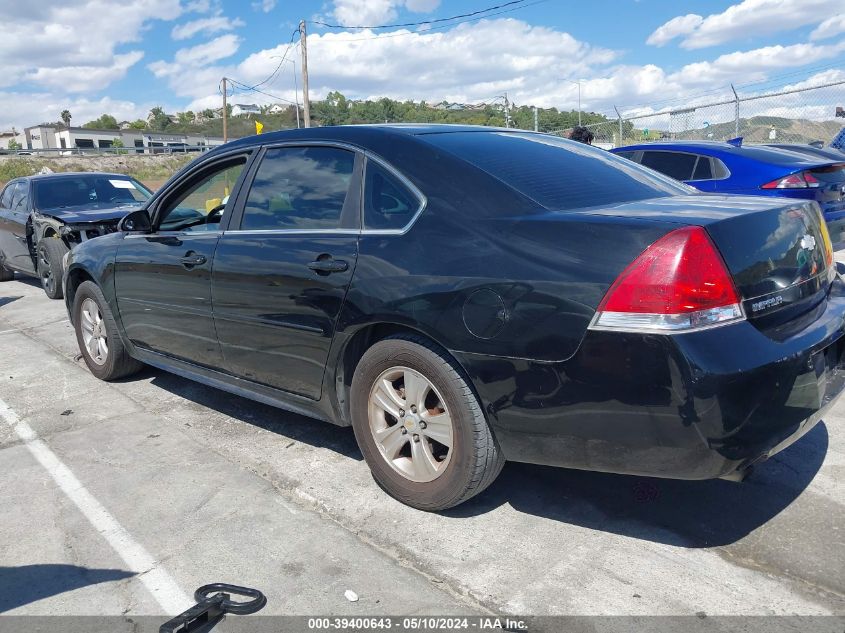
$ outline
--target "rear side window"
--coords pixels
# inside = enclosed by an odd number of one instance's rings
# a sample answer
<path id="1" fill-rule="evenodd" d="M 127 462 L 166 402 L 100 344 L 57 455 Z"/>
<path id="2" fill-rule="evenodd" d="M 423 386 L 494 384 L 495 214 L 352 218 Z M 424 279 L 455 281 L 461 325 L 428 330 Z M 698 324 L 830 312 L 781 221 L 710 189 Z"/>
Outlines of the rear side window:
<path id="1" fill-rule="evenodd" d="M 713 178 L 713 175 L 710 158 L 706 156 L 699 156 L 695 168 L 692 180 L 709 180 Z"/>
<path id="2" fill-rule="evenodd" d="M 629 160 L 634 160 L 635 154 L 636 156 L 636 151 L 622 151 L 620 152 L 615 152 L 616 155 L 625 158 Z"/>
<path id="3" fill-rule="evenodd" d="M 366 229 L 379 230 L 396 230 L 403 229 L 411 221 L 421 205 L 421 200 L 396 177 L 386 169 L 373 160 L 367 160 L 364 199 L 364 225 Z"/>
<path id="4" fill-rule="evenodd" d="M 660 151 L 645 151 L 640 164 L 655 170 L 677 180 L 691 180 L 697 157 L 696 155 L 678 152 Z"/>
<path id="5" fill-rule="evenodd" d="M 693 189 L 647 170 L 635 163 L 598 148 L 548 135 L 524 132 L 459 132 L 422 135 L 419 138 L 478 167 L 544 207 L 554 210 L 569 210 L 616 204 L 657 197 L 693 193 Z"/>
<path id="6" fill-rule="evenodd" d="M 287 229 L 308 230 L 331 229 L 339 228 L 354 170 L 355 154 L 350 151 L 329 147 L 287 147 L 271 149 L 266 152 L 256 173 L 246 201 L 241 229 L 248 230 L 282 230 Z"/>

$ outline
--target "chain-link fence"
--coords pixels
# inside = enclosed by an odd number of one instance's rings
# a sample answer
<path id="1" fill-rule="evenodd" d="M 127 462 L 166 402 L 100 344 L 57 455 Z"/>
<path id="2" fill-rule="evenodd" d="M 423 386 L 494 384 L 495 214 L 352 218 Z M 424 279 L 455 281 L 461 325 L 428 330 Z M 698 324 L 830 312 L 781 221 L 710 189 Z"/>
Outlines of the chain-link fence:
<path id="1" fill-rule="evenodd" d="M 739 136 L 747 143 L 807 143 L 821 141 L 826 144 L 845 127 L 845 80 L 823 84 L 761 94 L 740 94 L 732 89 L 724 97 L 708 103 L 692 104 L 683 108 L 646 113 L 617 111 L 616 118 L 586 126 L 594 133 L 594 144 L 607 148 L 658 140 L 726 140 Z M 568 130 L 554 130 L 556 134 L 567 135 Z"/>

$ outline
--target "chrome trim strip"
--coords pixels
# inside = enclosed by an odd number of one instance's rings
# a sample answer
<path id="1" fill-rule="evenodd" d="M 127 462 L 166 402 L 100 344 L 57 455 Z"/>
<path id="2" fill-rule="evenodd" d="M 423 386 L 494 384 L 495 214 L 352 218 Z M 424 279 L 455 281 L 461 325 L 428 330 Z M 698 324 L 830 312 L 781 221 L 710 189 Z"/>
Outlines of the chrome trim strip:
<path id="1" fill-rule="evenodd" d="M 218 237 L 224 233 L 221 231 L 203 231 L 201 232 L 170 232 L 148 233 L 129 233 L 124 235 L 124 239 L 141 239 L 139 238 L 150 239 L 172 237 L 188 238 L 211 237 Z"/>

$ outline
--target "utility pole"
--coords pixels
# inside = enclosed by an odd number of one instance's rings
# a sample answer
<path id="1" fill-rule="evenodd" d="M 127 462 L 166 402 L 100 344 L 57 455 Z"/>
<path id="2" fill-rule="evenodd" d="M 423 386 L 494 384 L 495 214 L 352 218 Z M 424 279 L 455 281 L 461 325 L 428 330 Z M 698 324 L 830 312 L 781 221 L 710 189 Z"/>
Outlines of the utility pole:
<path id="1" fill-rule="evenodd" d="M 537 132 L 539 131 L 538 118 L 538 111 L 537 106 L 533 106 L 534 122 L 534 131 Z"/>
<path id="2" fill-rule="evenodd" d="M 225 144 L 228 140 L 228 134 L 227 121 L 228 117 L 227 98 L 227 78 L 223 76 L 222 81 L 223 103 L 222 118 L 223 116 L 223 141 Z"/>
<path id="3" fill-rule="evenodd" d="M 505 114 L 505 118 L 506 128 L 510 128 L 509 102 L 508 97 L 506 91 L 504 94 Z"/>
<path id="4" fill-rule="evenodd" d="M 306 24 L 305 20 L 301 20 L 299 26 L 301 41 L 302 68 L 303 90 L 304 104 L 303 102 L 304 118 L 304 127 L 308 129 L 311 125 L 310 113 L 309 90 L 307 60 L 307 41 Z"/>

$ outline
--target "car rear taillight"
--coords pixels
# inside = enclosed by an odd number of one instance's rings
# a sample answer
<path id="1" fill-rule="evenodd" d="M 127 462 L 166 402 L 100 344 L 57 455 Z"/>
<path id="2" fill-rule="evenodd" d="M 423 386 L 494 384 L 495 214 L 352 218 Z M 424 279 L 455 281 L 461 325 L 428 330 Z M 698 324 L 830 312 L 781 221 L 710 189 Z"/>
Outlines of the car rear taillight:
<path id="1" fill-rule="evenodd" d="M 799 173 L 792 174 L 769 182 L 762 185 L 761 188 L 766 189 L 782 189 L 805 188 L 812 188 L 819 187 L 821 183 L 812 173 L 807 171 Z"/>
<path id="2" fill-rule="evenodd" d="M 630 331 L 680 332 L 723 324 L 744 319 L 739 296 L 727 267 L 703 227 L 684 227 L 671 232 L 652 244 L 627 267 L 609 289 L 600 304 L 590 327 L 594 329 Z"/>

